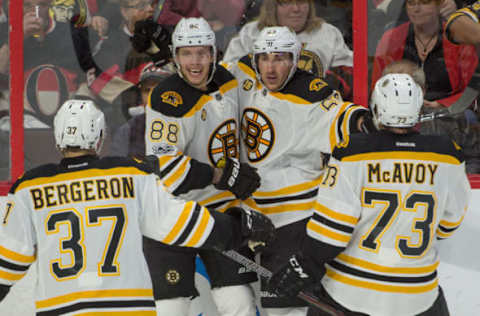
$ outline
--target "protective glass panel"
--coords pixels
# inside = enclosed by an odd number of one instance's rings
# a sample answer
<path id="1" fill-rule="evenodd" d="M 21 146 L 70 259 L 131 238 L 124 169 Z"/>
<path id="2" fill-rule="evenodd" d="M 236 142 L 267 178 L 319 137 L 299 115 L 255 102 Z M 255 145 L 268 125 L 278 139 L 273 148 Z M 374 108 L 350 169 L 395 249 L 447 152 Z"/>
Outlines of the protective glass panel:
<path id="1" fill-rule="evenodd" d="M 9 130 L 10 126 L 9 111 L 9 70 L 8 53 L 9 43 L 8 38 L 7 7 L 7 3 L 4 1 L 0 3 L 0 181 L 4 181 L 9 179 L 10 171 L 10 143 Z"/>

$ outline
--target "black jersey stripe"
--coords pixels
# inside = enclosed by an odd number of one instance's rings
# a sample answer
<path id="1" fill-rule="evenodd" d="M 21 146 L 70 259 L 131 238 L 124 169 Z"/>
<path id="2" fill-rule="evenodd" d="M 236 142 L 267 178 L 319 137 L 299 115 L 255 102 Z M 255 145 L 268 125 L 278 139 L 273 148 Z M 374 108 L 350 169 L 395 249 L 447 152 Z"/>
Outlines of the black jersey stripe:
<path id="1" fill-rule="evenodd" d="M 318 192 L 318 188 L 315 188 L 315 189 L 305 193 L 299 194 L 301 195 L 288 196 L 276 198 L 266 198 L 268 199 L 260 198 L 254 198 L 254 201 L 259 205 L 271 204 L 285 202 L 299 200 L 308 199 L 316 197 L 316 196 Z"/>
<path id="2" fill-rule="evenodd" d="M 453 232 L 458 229 L 458 227 L 450 228 L 445 227 L 441 225 L 439 225 L 439 229 L 443 232 L 449 234 Z"/>
<path id="3" fill-rule="evenodd" d="M 0 267 L 10 270 L 23 272 L 24 271 L 28 270 L 28 269 L 30 265 L 20 265 L 6 261 L 2 259 L 0 259 Z"/>
<path id="4" fill-rule="evenodd" d="M 195 203 L 195 206 L 191 216 L 189 222 L 184 229 L 182 233 L 179 237 L 173 244 L 173 245 L 177 245 L 177 246 L 185 242 L 190 233 L 193 231 L 193 228 L 197 222 L 198 219 L 201 213 L 201 206 L 197 203 Z"/>
<path id="5" fill-rule="evenodd" d="M 172 162 L 166 168 L 160 172 L 160 178 L 162 179 L 170 173 L 180 162 L 184 157 L 185 156 L 181 155 L 178 157 Z"/>
<path id="6" fill-rule="evenodd" d="M 410 283 L 408 284 L 417 283 L 426 283 L 435 280 L 437 277 L 437 273 L 435 270 L 434 272 L 424 276 L 408 277 L 403 277 L 387 275 L 381 275 L 356 269 L 349 266 L 343 264 L 337 261 L 333 261 L 328 263 L 332 267 L 341 272 L 351 275 L 367 279 L 385 282 L 398 283 Z"/>
<path id="7" fill-rule="evenodd" d="M 315 212 L 313 215 L 313 220 L 314 220 L 320 223 L 336 230 L 338 230 L 344 232 L 348 234 L 352 234 L 354 230 L 354 228 L 350 226 L 340 224 L 329 219 Z"/>
<path id="8" fill-rule="evenodd" d="M 54 316 L 80 311 L 86 309 L 96 309 L 119 308 L 132 308 L 145 307 L 154 308 L 155 304 L 153 300 L 121 300 L 119 301 L 100 301 L 80 302 L 70 305 L 58 308 L 45 311 L 37 312 L 36 315 L 39 316 Z"/>
<path id="9" fill-rule="evenodd" d="M 206 208 L 210 210 L 215 210 L 223 206 L 224 205 L 229 203 L 235 200 L 235 199 L 231 198 L 233 199 L 224 200 L 212 203 L 205 205 Z"/>

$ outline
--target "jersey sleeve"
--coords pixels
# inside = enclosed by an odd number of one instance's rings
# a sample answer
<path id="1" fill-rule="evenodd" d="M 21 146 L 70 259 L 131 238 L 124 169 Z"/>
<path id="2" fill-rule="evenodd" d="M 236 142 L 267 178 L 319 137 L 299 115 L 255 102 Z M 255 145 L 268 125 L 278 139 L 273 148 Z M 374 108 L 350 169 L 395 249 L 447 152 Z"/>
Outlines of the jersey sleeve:
<path id="1" fill-rule="evenodd" d="M 314 205 L 314 212 L 307 225 L 307 235 L 317 241 L 336 247 L 345 248 L 352 237 L 352 234 L 361 214 L 361 205 L 356 193 L 347 175 L 350 170 L 346 168 L 341 169 L 341 162 L 332 158 L 323 176 L 318 195 L 317 200 Z"/>
<path id="2" fill-rule="evenodd" d="M 141 225 L 143 234 L 148 237 L 162 242 L 166 244 L 187 247 L 201 247 L 204 243 L 213 229 L 215 220 L 207 209 L 196 202 L 192 201 L 185 201 L 172 195 L 166 191 L 161 182 L 155 175 L 150 175 L 145 177 L 146 182 L 142 191 L 141 202 L 141 207 L 144 211 L 141 217 Z"/>
<path id="3" fill-rule="evenodd" d="M 189 191 L 193 189 L 200 189 L 205 187 L 210 184 L 213 176 L 213 168 L 209 165 L 198 161 L 184 154 L 183 150 L 188 147 L 195 131 L 195 124 L 192 118 L 176 117 L 171 117 L 155 111 L 151 109 L 147 109 L 146 124 L 147 124 L 146 143 L 152 145 L 147 147 L 147 154 L 153 154 L 159 157 L 160 169 L 160 176 L 167 190 L 173 194 L 178 195 Z M 158 138 L 157 133 L 167 133 L 167 137 L 159 141 L 154 140 Z M 148 112 L 155 113 L 150 115 Z M 168 133 L 170 133 L 170 142 L 169 138 Z"/>
<path id="4" fill-rule="evenodd" d="M 468 207 L 471 195 L 471 189 L 469 181 L 465 172 L 465 162 L 456 167 L 452 173 L 451 178 L 453 181 L 449 182 L 450 188 L 448 192 L 448 198 L 447 196 L 445 211 L 440 221 L 437 231 L 437 239 L 445 239 L 450 237 L 458 229 L 462 222 Z"/>
<path id="5" fill-rule="evenodd" d="M 22 193 L 10 194 L 0 203 L 2 209 L 1 211 L 2 219 L 0 230 L 0 284 L 9 286 L 20 280 L 26 273 L 30 265 L 34 262 L 36 257 L 35 252 L 35 245 L 36 243 L 33 224 L 27 208 L 20 196 Z"/>

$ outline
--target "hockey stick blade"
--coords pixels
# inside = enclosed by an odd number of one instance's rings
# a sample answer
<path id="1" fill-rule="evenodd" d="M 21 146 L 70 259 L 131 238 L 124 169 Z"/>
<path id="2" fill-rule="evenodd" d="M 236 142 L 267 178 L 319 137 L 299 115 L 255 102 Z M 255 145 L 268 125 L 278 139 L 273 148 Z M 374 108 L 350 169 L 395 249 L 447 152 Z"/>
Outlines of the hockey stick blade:
<path id="1" fill-rule="evenodd" d="M 246 257 L 234 250 L 229 250 L 221 252 L 223 255 L 240 264 L 244 266 L 247 270 L 255 272 L 260 276 L 268 279 L 272 276 L 272 272 L 264 267 L 258 264 L 254 261 Z M 321 301 L 311 293 L 300 292 L 297 296 L 299 298 L 310 304 L 312 306 L 324 312 L 331 316 L 345 316 L 343 312 L 339 311 L 330 305 Z"/>
<path id="2" fill-rule="evenodd" d="M 478 90 L 467 86 L 459 99 L 449 107 L 441 111 L 428 113 L 420 116 L 420 122 L 424 122 L 433 120 L 444 117 L 452 117 L 459 114 L 463 113 L 475 100 L 479 94 Z"/>

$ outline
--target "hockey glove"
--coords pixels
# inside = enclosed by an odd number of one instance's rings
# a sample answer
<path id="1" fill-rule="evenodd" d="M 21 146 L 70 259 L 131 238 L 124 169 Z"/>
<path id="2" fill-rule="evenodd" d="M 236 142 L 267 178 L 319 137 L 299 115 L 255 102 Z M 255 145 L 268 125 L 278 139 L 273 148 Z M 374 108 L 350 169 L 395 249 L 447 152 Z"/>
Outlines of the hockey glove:
<path id="1" fill-rule="evenodd" d="M 368 111 L 362 116 L 363 120 L 361 123 L 360 131 L 366 134 L 370 134 L 378 131 L 374 123 L 372 113 L 369 111 Z"/>
<path id="2" fill-rule="evenodd" d="M 227 209 L 225 213 L 236 218 L 240 222 L 241 228 L 242 241 L 241 245 L 243 246 L 247 243 L 254 244 L 253 251 L 258 252 L 265 247 L 266 247 L 274 241 L 275 237 L 275 227 L 268 217 L 258 212 L 244 209 L 239 207 L 232 207 Z"/>
<path id="3" fill-rule="evenodd" d="M 275 293 L 280 296 L 291 297 L 296 297 L 299 293 L 301 291 L 314 284 L 316 280 L 313 273 L 314 269 L 313 264 L 310 260 L 304 257 L 300 253 L 289 256 L 287 263 L 274 273 L 268 282 L 268 290 L 273 293 Z"/>
<path id="4" fill-rule="evenodd" d="M 152 19 L 148 19 L 135 22 L 134 34 L 131 40 L 133 48 L 140 53 L 146 53 L 150 55 L 155 63 L 158 63 L 161 67 L 168 62 L 171 55 L 169 46 L 171 42 L 169 31 L 161 25 L 156 23 Z"/>
<path id="5" fill-rule="evenodd" d="M 245 163 L 240 163 L 237 159 L 227 158 L 225 159 L 221 159 L 218 163 L 216 167 L 223 168 L 221 177 L 218 183 L 214 184 L 215 187 L 220 190 L 227 190 L 232 192 L 238 199 L 244 200 L 252 195 L 260 185 L 260 177 L 257 172 L 256 168 L 252 167 Z"/>

